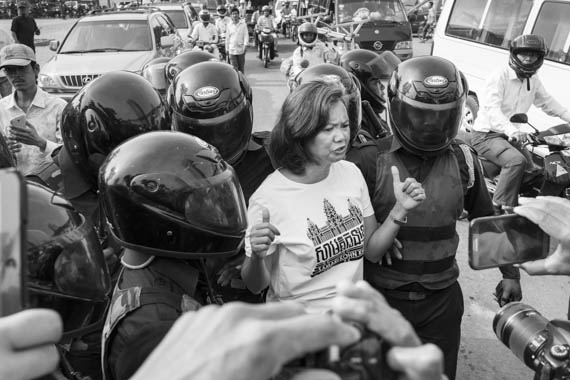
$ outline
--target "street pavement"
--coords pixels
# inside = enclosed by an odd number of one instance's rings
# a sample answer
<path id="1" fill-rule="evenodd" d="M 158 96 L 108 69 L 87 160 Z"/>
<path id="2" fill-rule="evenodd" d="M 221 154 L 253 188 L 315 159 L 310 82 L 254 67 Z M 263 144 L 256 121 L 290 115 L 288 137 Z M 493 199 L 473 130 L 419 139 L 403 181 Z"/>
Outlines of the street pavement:
<path id="1" fill-rule="evenodd" d="M 462 340 L 459 358 L 457 380 L 481 380 L 485 379 L 508 380 L 532 379 L 533 375 L 496 337 L 492 329 L 492 320 L 499 308 L 492 296 L 496 285 L 500 278 L 500 272 L 496 269 L 477 271 L 471 269 L 468 264 L 467 242 L 468 238 L 468 221 L 460 221 L 457 226 L 460 242 L 457 258 L 461 272 L 460 281 L 464 295 L 465 311 L 462 326 Z M 254 92 L 254 130 L 270 130 L 275 122 L 281 104 L 288 93 L 283 75 L 278 71 L 281 60 L 289 56 L 295 47 L 291 42 L 280 38 L 279 45 L 280 56 L 266 70 L 258 59 L 253 48 L 249 48 L 246 57 L 245 71 Z M 569 282 L 568 277 L 530 277 L 522 272 L 523 302 L 534 307 L 548 319 L 565 318 L 568 308 Z M 37 20 L 42 32 L 40 38 L 45 39 L 62 39 L 75 20 L 51 20 Z M 414 43 L 414 56 L 429 55 L 431 43 L 422 44 L 416 39 Z M 54 54 L 45 46 L 39 46 L 36 51 L 40 65 L 46 62 Z M 0 20 L 0 28 L 9 30 L 10 20 Z"/>

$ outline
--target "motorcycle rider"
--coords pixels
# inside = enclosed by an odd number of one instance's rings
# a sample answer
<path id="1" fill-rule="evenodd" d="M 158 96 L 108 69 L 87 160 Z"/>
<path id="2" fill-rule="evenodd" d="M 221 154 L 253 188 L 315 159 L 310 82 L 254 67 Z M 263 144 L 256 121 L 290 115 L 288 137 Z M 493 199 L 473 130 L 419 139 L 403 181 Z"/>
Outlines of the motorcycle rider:
<path id="1" fill-rule="evenodd" d="M 91 223 L 74 209 L 72 205 L 58 194 L 48 188 L 32 182 L 27 182 L 27 205 L 28 215 L 26 228 L 27 248 L 27 284 L 29 308 L 46 308 L 56 310 L 63 320 L 63 334 L 57 345 L 60 352 L 61 361 L 60 370 L 67 379 L 82 379 L 84 375 L 97 380 L 102 378 L 100 362 L 101 346 L 101 334 L 105 312 L 111 293 L 110 278 L 98 237 Z"/>
<path id="2" fill-rule="evenodd" d="M 218 31 L 215 25 L 210 22 L 211 16 L 208 10 L 203 9 L 199 13 L 199 18 L 201 22 L 196 25 L 193 29 L 189 37 L 194 45 L 195 45 L 194 50 L 206 50 L 206 49 L 217 57 L 218 55 L 217 42 L 218 44 Z M 210 44 L 201 49 L 198 45 L 199 40 L 201 43 Z"/>
<path id="3" fill-rule="evenodd" d="M 168 100 L 172 119 L 172 129 L 196 136 L 217 147 L 225 161 L 235 169 L 247 203 L 251 195 L 274 169 L 265 147 L 268 133 L 252 134 L 253 122 L 252 90 L 245 76 L 226 64 L 214 62 L 202 62 L 187 68 L 176 77 L 170 88 Z M 217 262 L 212 260 L 213 270 L 220 273 L 218 291 L 226 301 L 237 299 L 248 302 L 260 302 L 261 298 L 248 291 L 240 277 L 241 264 L 245 256 L 242 250 L 239 256 Z M 201 89 L 208 89 L 209 97 L 201 95 Z"/>
<path id="4" fill-rule="evenodd" d="M 223 5 L 217 5 L 217 12 L 218 18 L 215 23 L 218 35 L 218 40 L 220 47 L 217 49 L 223 51 L 227 58 L 226 40 L 227 32 L 227 28 L 231 21 L 230 17 L 226 17 L 228 14 L 227 8 Z"/>
<path id="5" fill-rule="evenodd" d="M 530 34 L 516 37 L 511 43 L 509 63 L 488 77 L 480 104 L 479 114 L 473 125 L 473 146 L 481 156 L 501 167 L 499 178 L 493 197 L 493 203 L 497 214 L 502 213 L 505 206 L 510 207 L 517 205 L 519 189 L 527 167 L 532 170 L 532 159 L 529 152 L 522 146 L 528 140 L 528 134 L 520 129 L 520 124 L 510 123 L 510 117 L 518 113 L 527 113 L 533 104 L 549 115 L 561 118 L 570 123 L 570 111 L 557 102 L 546 90 L 536 74 L 542 65 L 547 51 L 547 46 L 542 36 Z"/>
<path id="6" fill-rule="evenodd" d="M 295 14 L 294 10 L 290 7 L 290 3 L 289 1 L 285 1 L 282 6 L 280 10 L 280 14 L 279 27 L 281 30 L 284 37 L 286 34 L 286 18 L 295 16 Z"/>
<path id="7" fill-rule="evenodd" d="M 262 60 L 263 59 L 262 55 L 263 49 L 262 50 L 261 34 L 260 34 L 263 28 L 267 28 L 271 30 L 270 34 L 272 38 L 270 49 L 270 58 L 278 57 L 277 44 L 277 35 L 274 27 L 275 23 L 275 19 L 271 14 L 271 9 L 268 5 L 262 6 L 262 15 L 257 19 L 256 29 L 260 43 L 258 45 L 259 59 Z"/>
<path id="8" fill-rule="evenodd" d="M 63 195 L 102 232 L 105 228 L 99 210 L 99 201 L 97 195 L 97 176 L 99 167 L 108 154 L 120 143 L 136 135 L 154 130 L 165 130 L 170 128 L 167 109 L 158 92 L 142 76 L 126 71 L 118 71 L 105 74 L 95 79 L 81 89 L 72 99 L 63 111 L 61 125 L 63 146 L 53 158 L 61 169 L 63 181 Z"/>
<path id="9" fill-rule="evenodd" d="M 336 62 L 336 52 L 328 47 L 317 38 L 318 30 L 315 24 L 309 22 L 305 22 L 298 28 L 299 42 L 300 46 L 296 48 L 291 57 L 284 59 L 279 70 L 288 78 L 288 87 L 292 90 L 296 77 L 301 71 L 310 66 L 322 63 L 332 62 Z"/>
<path id="10" fill-rule="evenodd" d="M 208 258 L 233 256 L 242 245 L 246 227 L 245 201 L 234 170 L 222 158 L 217 149 L 198 138 L 184 133 L 169 131 L 159 131 L 138 136 L 124 143 L 110 155 L 101 168 L 100 180 L 101 198 L 109 222 L 111 235 L 125 250 L 122 259 L 123 268 L 113 294 L 103 333 L 102 363 L 106 380 L 129 379 L 159 343 L 182 313 L 198 309 L 201 304 L 216 303 L 212 281 L 206 269 Z"/>
<path id="11" fill-rule="evenodd" d="M 459 272 L 455 257 L 458 246 L 456 223 L 464 208 L 469 212 L 469 219 L 493 214 L 492 204 L 475 155 L 466 144 L 461 144 L 454 140 L 462 120 L 464 103 L 468 93 L 467 83 L 463 76 L 452 63 L 440 57 L 426 56 L 413 58 L 399 64 L 393 73 L 388 88 L 389 121 L 394 134 L 388 138 L 391 143 L 390 149 L 380 150 L 366 158 L 376 163 L 376 182 L 372 202 L 378 222 L 390 217 L 401 226 L 397 238 L 401 244 L 400 252 L 393 251 L 386 255 L 381 265 L 365 261 L 363 278 L 383 294 L 391 306 L 399 310 L 412 324 L 423 341 L 437 344 L 445 354 L 445 372 L 450 380 L 455 379 L 463 305 L 463 296 L 457 279 Z M 422 183 L 427 194 L 433 194 L 419 206 L 403 217 L 397 218 L 389 214 L 394 201 L 389 174 L 391 165 L 396 165 L 402 173 L 406 173 Z M 502 267 L 503 279 L 499 284 L 503 292 L 497 296 L 501 306 L 508 302 L 522 299 L 518 268 Z"/>

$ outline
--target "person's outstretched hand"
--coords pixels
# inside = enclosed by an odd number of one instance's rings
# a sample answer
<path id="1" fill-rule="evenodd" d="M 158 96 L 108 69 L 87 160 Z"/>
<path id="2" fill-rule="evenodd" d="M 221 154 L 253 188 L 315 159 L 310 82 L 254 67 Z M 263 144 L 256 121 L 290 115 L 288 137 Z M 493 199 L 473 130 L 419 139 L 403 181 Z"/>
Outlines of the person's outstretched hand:
<path id="1" fill-rule="evenodd" d="M 519 202 L 521 205 L 514 208 L 514 212 L 527 218 L 537 224 L 549 235 L 553 238 L 559 241 L 558 248 L 545 259 L 523 263 L 516 266 L 521 268 L 531 275 L 570 275 L 570 201 L 559 197 L 547 196 L 546 197 L 528 198 L 520 198 Z"/>
<path id="2" fill-rule="evenodd" d="M 180 317 L 160 344 L 130 380 L 150 380 L 158 379 L 181 380 L 185 379 L 202 380 L 265 380 L 277 374 L 284 364 L 294 359 L 322 349 L 331 345 L 345 346 L 356 342 L 360 337 L 359 331 L 352 325 L 342 322 L 340 318 L 331 314 L 306 314 L 301 304 L 292 302 L 261 304 L 256 305 L 234 302 L 221 306 L 207 306 L 195 312 L 188 312 Z"/>
<path id="3" fill-rule="evenodd" d="M 29 380 L 50 374 L 56 369 L 59 362 L 59 355 L 55 345 L 61 338 L 63 326 L 59 314 L 53 310 L 43 309 L 30 309 L 8 316 L 0 318 L 0 379 L 21 380 Z"/>

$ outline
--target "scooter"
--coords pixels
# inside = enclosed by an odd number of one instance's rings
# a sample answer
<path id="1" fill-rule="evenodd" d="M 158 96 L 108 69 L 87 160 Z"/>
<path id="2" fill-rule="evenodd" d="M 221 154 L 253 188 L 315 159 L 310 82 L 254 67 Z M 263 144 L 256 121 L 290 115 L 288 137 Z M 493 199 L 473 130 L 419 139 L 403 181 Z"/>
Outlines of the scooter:
<path id="1" fill-rule="evenodd" d="M 273 43 L 272 28 L 263 27 L 259 33 L 262 52 L 262 59 L 265 68 L 267 68 L 272 59 L 271 54 L 271 46 Z"/>
<path id="2" fill-rule="evenodd" d="M 528 141 L 524 146 L 530 153 L 536 170 L 526 170 L 520 189 L 519 194 L 526 197 L 534 197 L 542 195 L 560 196 L 570 199 L 570 137 L 563 136 L 570 133 L 570 123 L 565 123 L 557 125 L 543 131 L 540 131 L 529 123 L 527 114 L 515 114 L 510 118 L 511 123 L 527 124 L 535 131 L 528 134 Z M 497 185 L 501 167 L 479 155 L 479 159 L 485 177 L 485 181 L 489 194 L 493 195 Z M 469 130 L 467 134 L 460 135 L 470 144 Z"/>
<path id="3" fill-rule="evenodd" d="M 228 59 L 226 49 L 226 34 L 222 32 L 219 38 L 218 42 L 217 47 L 218 45 L 219 58 L 221 62 L 225 62 L 229 60 Z"/>

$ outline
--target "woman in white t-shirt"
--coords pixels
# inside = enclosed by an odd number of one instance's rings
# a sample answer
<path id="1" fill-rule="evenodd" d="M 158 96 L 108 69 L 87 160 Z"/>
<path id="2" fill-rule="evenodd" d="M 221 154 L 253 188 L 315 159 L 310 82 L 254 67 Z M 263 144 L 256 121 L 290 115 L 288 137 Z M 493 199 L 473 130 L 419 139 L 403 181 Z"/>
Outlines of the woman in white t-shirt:
<path id="1" fill-rule="evenodd" d="M 344 160 L 350 141 L 350 125 L 345 93 L 342 86 L 326 81 L 313 81 L 299 87 L 286 98 L 270 141 L 270 154 L 279 168 L 266 179 L 250 199 L 248 213 L 249 226 L 246 236 L 246 257 L 242 269 L 242 277 L 250 290 L 256 294 L 268 287 L 267 301 L 295 300 L 304 302 L 309 312 L 321 312 L 330 309 L 336 283 L 342 280 L 357 281 L 362 279 L 363 256 L 377 263 L 391 246 L 399 228 L 398 222 L 405 219 L 406 213 L 426 198 L 421 185 L 411 177 L 400 183 L 397 168 L 393 169 L 395 190 L 397 201 L 388 220 L 378 228 L 364 179 L 357 166 Z"/>

